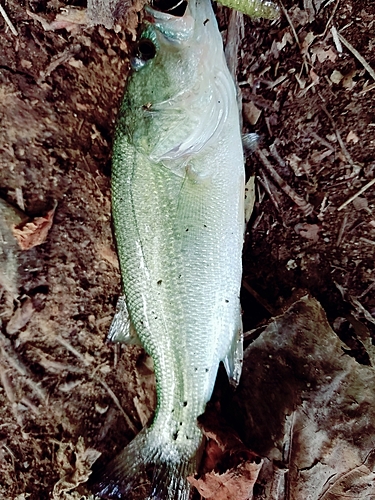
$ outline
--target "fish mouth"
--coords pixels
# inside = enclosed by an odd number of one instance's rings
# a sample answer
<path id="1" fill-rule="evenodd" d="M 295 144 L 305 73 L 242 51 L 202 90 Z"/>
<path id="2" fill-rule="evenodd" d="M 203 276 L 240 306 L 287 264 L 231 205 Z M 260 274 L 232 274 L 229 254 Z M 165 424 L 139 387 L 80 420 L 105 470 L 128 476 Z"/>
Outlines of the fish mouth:
<path id="1" fill-rule="evenodd" d="M 145 11 L 144 20 L 153 25 L 162 34 L 164 38 L 170 42 L 184 42 L 192 38 L 194 32 L 195 20 L 191 12 L 191 7 L 187 0 L 153 0 L 152 5 L 145 5 Z"/>
<path id="2" fill-rule="evenodd" d="M 186 11 L 188 4 L 187 0 L 155 0 L 151 2 L 152 8 L 157 11 L 172 15 L 176 17 L 183 17 Z"/>

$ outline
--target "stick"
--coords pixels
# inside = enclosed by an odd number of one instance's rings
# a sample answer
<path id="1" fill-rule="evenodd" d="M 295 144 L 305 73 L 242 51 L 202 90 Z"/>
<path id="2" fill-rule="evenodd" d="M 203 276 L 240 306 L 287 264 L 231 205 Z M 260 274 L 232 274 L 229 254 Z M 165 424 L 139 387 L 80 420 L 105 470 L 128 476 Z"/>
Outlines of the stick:
<path id="1" fill-rule="evenodd" d="M 368 189 L 373 185 L 375 184 L 375 178 L 370 181 L 364 186 L 355 194 L 352 196 L 341 205 L 337 210 L 340 211 L 353 201 L 355 199 L 365 192 Z"/>
<path id="2" fill-rule="evenodd" d="M 358 60 L 368 72 L 375 81 L 375 72 L 372 68 L 356 49 L 339 33 L 338 34 L 339 40 L 341 41 Z"/>
<path id="3" fill-rule="evenodd" d="M 25 377 L 25 383 L 38 395 L 39 399 L 45 403 L 47 402 L 47 394 L 43 388 L 37 383 L 33 381 L 32 374 L 30 371 L 23 363 L 19 358 L 10 341 L 6 336 L 0 333 L 0 352 L 2 355 L 3 359 L 5 359 L 11 367 L 15 369 L 22 377 Z"/>
<path id="4" fill-rule="evenodd" d="M 313 206 L 309 203 L 302 197 L 295 192 L 281 177 L 276 171 L 272 165 L 267 158 L 264 150 L 258 149 L 256 153 L 266 168 L 268 172 L 276 182 L 280 188 L 284 191 L 300 209 L 304 212 L 305 216 L 311 215 L 313 212 Z"/>
<path id="5" fill-rule="evenodd" d="M 248 291 L 262 306 L 272 317 L 277 316 L 277 311 L 264 299 L 244 280 L 242 280 L 242 285 L 246 291 Z"/>
<path id="6" fill-rule="evenodd" d="M 0 12 L 4 19 L 6 23 L 10 29 L 14 36 L 18 36 L 18 33 L 16 29 L 10 20 L 7 14 L 4 9 L 0 3 Z"/>
<path id="7" fill-rule="evenodd" d="M 281 8 L 289 24 L 298 47 L 299 47 L 300 50 L 301 48 L 298 36 L 295 29 L 293 24 L 286 9 L 281 0 L 280 1 Z"/>
<path id="8" fill-rule="evenodd" d="M 127 424 L 134 434 L 137 434 L 138 432 L 137 428 L 134 425 L 122 407 L 117 397 L 112 390 L 107 384 L 105 381 L 99 378 L 93 377 L 95 381 L 96 380 L 105 388 L 115 404 L 123 415 L 125 419 Z"/>

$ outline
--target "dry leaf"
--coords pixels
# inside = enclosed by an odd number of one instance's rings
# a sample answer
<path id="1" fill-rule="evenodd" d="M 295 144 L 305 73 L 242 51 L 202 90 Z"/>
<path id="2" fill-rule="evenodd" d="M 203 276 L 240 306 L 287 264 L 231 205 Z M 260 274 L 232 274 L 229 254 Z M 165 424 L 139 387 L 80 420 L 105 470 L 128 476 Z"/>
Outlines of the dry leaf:
<path id="1" fill-rule="evenodd" d="M 363 197 L 358 197 L 354 199 L 352 203 L 353 203 L 354 208 L 358 211 L 364 210 L 368 211 L 369 210 L 368 203 L 367 199 Z"/>
<path id="2" fill-rule="evenodd" d="M 346 347 L 332 330 L 322 308 L 316 300 L 306 297 L 296 303 L 283 315 L 272 319 L 270 324 L 249 347 L 245 352 L 241 383 L 231 403 L 233 415 L 242 415 L 240 419 L 252 423 L 245 427 L 244 440 L 258 453 L 288 470 L 288 500 L 343 500 L 360 500 L 375 498 L 375 483 L 374 479 L 375 463 L 374 450 L 375 428 L 375 372 L 373 367 L 358 364 L 352 357 L 343 354 Z M 272 500 L 283 496 L 274 496 L 271 490 L 275 479 L 275 472 L 271 465 L 266 471 L 267 460 L 259 476 L 259 483 L 263 485 L 261 494 L 254 494 L 254 500 Z"/>
<path id="3" fill-rule="evenodd" d="M 14 334 L 25 326 L 31 318 L 34 312 L 35 312 L 35 308 L 32 300 L 29 296 L 27 298 L 19 308 L 18 308 L 10 319 L 6 327 L 6 332 L 10 335 Z"/>
<path id="4" fill-rule="evenodd" d="M 207 440 L 203 464 L 203 474 L 199 477 L 188 477 L 189 482 L 198 489 L 203 498 L 215 500 L 246 500 L 252 497 L 252 491 L 263 462 L 259 457 L 245 446 L 235 431 L 226 422 L 217 409 L 209 407 L 199 419 L 199 424 Z"/>
<path id="5" fill-rule="evenodd" d="M 71 443 L 61 443 L 56 456 L 56 460 L 60 470 L 64 475 L 55 485 L 53 491 L 53 500 L 61 500 L 66 498 L 65 493 L 75 488 L 79 485 L 87 481 L 91 473 L 91 467 L 101 454 L 102 453 L 92 448 L 85 448 L 83 437 L 79 437 L 76 446 Z"/>
<path id="6" fill-rule="evenodd" d="M 297 224 L 294 228 L 297 234 L 298 234 L 302 237 L 310 240 L 315 243 L 319 240 L 319 232 L 321 231 L 321 227 L 320 226 L 316 224 L 300 223 L 301 224 Z"/>
<path id="7" fill-rule="evenodd" d="M 357 70 L 353 70 L 346 75 L 345 75 L 342 81 L 342 83 L 343 87 L 349 90 L 351 90 L 356 84 L 356 82 L 352 80 L 357 74 Z"/>
<path id="8" fill-rule="evenodd" d="M 56 206 L 43 217 L 39 217 L 35 218 L 30 222 L 18 226 L 14 226 L 12 230 L 20 248 L 23 250 L 27 250 L 36 246 L 40 245 L 45 242 L 49 231 L 52 226 L 54 213 L 55 213 Z"/>
<path id="9" fill-rule="evenodd" d="M 330 78 L 331 82 L 335 84 L 339 84 L 344 77 L 344 76 L 340 71 L 336 70 L 334 70 L 331 75 Z"/>
<path id="10" fill-rule="evenodd" d="M 89 24 L 86 13 L 86 9 L 80 9 L 72 7 L 67 7 L 62 14 L 57 14 L 54 21 L 50 22 L 43 17 L 30 11 L 26 9 L 27 14 L 33 19 L 40 22 L 42 26 L 45 31 L 53 31 L 61 29 L 65 29 L 69 32 L 73 34 L 77 33 L 80 29 L 80 26 Z"/>
<path id="11" fill-rule="evenodd" d="M 313 54 L 313 63 L 314 61 L 314 56 L 317 56 L 316 57 L 321 64 L 327 60 L 328 60 L 332 62 L 335 62 L 337 58 L 337 54 L 335 52 L 331 47 L 327 49 L 322 47 L 323 46 L 319 46 L 317 47 L 313 47 L 311 50 Z"/>
<path id="12" fill-rule="evenodd" d="M 355 144 L 359 142 L 359 139 L 357 135 L 356 135 L 354 131 L 350 130 L 346 138 L 346 141 L 347 143 L 352 142 Z"/>
<path id="13" fill-rule="evenodd" d="M 245 223 L 246 223 L 250 220 L 253 210 L 256 198 L 255 191 L 255 176 L 250 176 L 250 177 L 245 186 Z"/>
<path id="14" fill-rule="evenodd" d="M 294 153 L 292 153 L 286 157 L 286 160 L 288 164 L 292 169 L 295 175 L 297 176 L 301 176 L 305 174 L 304 170 L 302 169 L 300 165 L 302 161 L 303 160 Z"/>
<path id="15" fill-rule="evenodd" d="M 195 487 L 203 498 L 209 500 L 247 500 L 252 497 L 252 491 L 262 465 L 256 463 L 245 462 L 222 474 L 213 471 L 204 475 L 198 479 L 191 477 L 188 478 L 189 482 Z"/>
<path id="16" fill-rule="evenodd" d="M 243 111 L 244 117 L 248 123 L 252 124 L 250 125 L 255 125 L 257 122 L 262 112 L 262 110 L 258 109 L 252 101 L 245 103 L 243 103 Z"/>

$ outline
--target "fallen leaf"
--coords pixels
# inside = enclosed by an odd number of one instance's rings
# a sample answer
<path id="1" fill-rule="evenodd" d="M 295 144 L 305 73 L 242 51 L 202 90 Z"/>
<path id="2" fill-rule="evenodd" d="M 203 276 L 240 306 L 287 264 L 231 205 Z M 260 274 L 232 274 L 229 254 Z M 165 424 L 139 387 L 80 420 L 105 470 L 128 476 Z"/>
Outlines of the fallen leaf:
<path id="1" fill-rule="evenodd" d="M 305 174 L 303 170 L 300 165 L 302 161 L 303 160 L 294 153 L 292 153 L 286 157 L 286 160 L 288 164 L 292 169 L 295 175 L 297 176 L 301 176 Z"/>
<path id="2" fill-rule="evenodd" d="M 319 232 L 321 231 L 321 227 L 320 226 L 316 224 L 300 223 L 301 224 L 297 224 L 294 228 L 297 234 L 298 234 L 302 237 L 310 240 L 315 243 L 319 240 Z"/>
<path id="3" fill-rule="evenodd" d="M 375 428 L 375 372 L 373 367 L 361 365 L 352 357 L 343 355 L 346 346 L 331 329 L 323 309 L 315 299 L 306 297 L 297 302 L 284 314 L 273 319 L 269 325 L 253 342 L 245 352 L 241 383 L 231 403 L 232 415 L 241 415 L 240 421 L 251 422 L 244 430 L 244 442 L 260 455 L 268 457 L 271 465 L 266 471 L 266 459 L 258 480 L 263 492 L 253 496 L 254 500 L 271 500 L 284 497 L 272 495 L 272 487 L 277 479 L 273 464 L 288 470 L 288 499 L 293 500 L 307 499 L 312 500 L 360 500 L 375 498 L 375 458 L 374 450 Z"/>
<path id="4" fill-rule="evenodd" d="M 340 71 L 336 70 L 334 70 L 330 76 L 330 80 L 335 84 L 339 84 L 341 82 L 344 77 L 344 76 Z"/>
<path id="5" fill-rule="evenodd" d="M 17 241 L 19 246 L 23 250 L 27 250 L 36 246 L 40 245 L 45 242 L 49 231 L 52 226 L 56 206 L 43 217 L 38 217 L 27 223 L 12 227 L 13 234 Z"/>
<path id="6" fill-rule="evenodd" d="M 246 223 L 250 220 L 253 210 L 256 198 L 255 193 L 255 175 L 251 176 L 250 177 L 245 186 L 245 223 Z"/>
<path id="7" fill-rule="evenodd" d="M 45 18 L 26 9 L 27 14 L 33 19 L 40 22 L 42 26 L 45 31 L 53 31 L 62 29 L 66 29 L 70 33 L 74 34 L 80 31 L 80 27 L 88 24 L 88 19 L 86 13 L 86 9 L 80 9 L 73 7 L 66 7 L 61 14 L 57 14 L 54 21 L 50 22 Z"/>
<path id="8" fill-rule="evenodd" d="M 24 327 L 28 322 L 31 318 L 34 312 L 35 312 L 35 308 L 32 300 L 29 296 L 20 307 L 18 307 L 13 315 L 10 319 L 6 326 L 6 332 L 10 335 L 14 334 Z"/>
<path id="9" fill-rule="evenodd" d="M 254 125 L 257 123 L 262 112 L 262 110 L 258 109 L 255 104 L 251 101 L 243 104 L 243 111 L 244 117 L 249 124 Z"/>
<path id="10" fill-rule="evenodd" d="M 352 70 L 352 71 L 345 75 L 342 81 L 342 83 L 343 87 L 349 90 L 351 90 L 356 84 L 356 82 L 352 80 L 357 74 L 357 70 Z"/>
<path id="11" fill-rule="evenodd" d="M 65 493 L 75 488 L 81 484 L 87 481 L 91 473 L 91 467 L 101 454 L 102 453 L 92 448 L 85 448 L 84 439 L 80 436 L 76 445 L 74 447 L 73 443 L 61 443 L 56 455 L 56 461 L 59 467 L 60 472 L 63 476 L 55 485 L 53 489 L 53 500 L 62 500 L 66 498 Z"/>
<path id="12" fill-rule="evenodd" d="M 359 142 L 359 139 L 357 135 L 356 135 L 354 131 L 350 130 L 346 138 L 346 141 L 347 143 L 352 142 L 355 144 Z"/>
<path id="13" fill-rule="evenodd" d="M 313 54 L 313 56 L 315 55 L 319 62 L 322 63 L 328 60 L 332 62 L 335 62 L 337 58 L 337 54 L 335 52 L 331 47 L 327 49 L 321 46 L 317 46 L 319 47 L 313 47 L 311 50 Z"/>
<path id="14" fill-rule="evenodd" d="M 256 481 L 261 468 L 261 464 L 245 462 L 233 469 L 221 474 L 213 471 L 203 475 L 199 480 L 189 476 L 188 480 L 198 491 L 203 498 L 209 500 L 247 500 L 252 497 L 253 487 Z"/>
<path id="15" fill-rule="evenodd" d="M 363 197 L 358 197 L 354 199 L 352 203 L 353 203 L 354 208 L 358 211 L 364 210 L 367 211 L 369 210 L 368 203 L 367 199 Z"/>

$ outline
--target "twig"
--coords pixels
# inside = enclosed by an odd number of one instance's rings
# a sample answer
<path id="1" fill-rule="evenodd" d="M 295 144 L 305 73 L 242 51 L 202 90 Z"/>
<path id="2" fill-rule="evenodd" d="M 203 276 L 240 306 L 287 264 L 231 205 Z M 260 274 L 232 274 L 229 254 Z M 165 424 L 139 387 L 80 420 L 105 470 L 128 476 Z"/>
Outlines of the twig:
<path id="1" fill-rule="evenodd" d="M 117 397 L 112 390 L 107 384 L 104 380 L 95 377 L 95 380 L 99 380 L 97 381 L 105 388 L 112 399 L 124 417 L 126 421 L 127 424 L 134 434 L 137 434 L 138 432 L 137 428 L 134 425 L 122 407 Z"/>
<path id="2" fill-rule="evenodd" d="M 363 94 L 367 93 L 367 92 L 375 89 L 375 83 L 370 85 L 369 85 L 361 90 L 359 93 L 359 95 L 363 95 Z"/>
<path id="3" fill-rule="evenodd" d="M 347 47 L 363 66 L 368 72 L 375 81 L 375 72 L 372 68 L 356 49 L 339 33 L 338 34 L 339 40 Z"/>
<path id="4" fill-rule="evenodd" d="M 284 3 L 280 0 L 279 2 L 282 10 L 289 24 L 298 47 L 301 49 L 300 42 L 297 34 L 293 24 L 285 7 L 283 4 Z"/>
<path id="5" fill-rule="evenodd" d="M 329 112 L 325 105 L 322 102 L 321 107 L 322 109 L 327 116 L 331 122 L 333 127 L 334 127 L 334 131 L 340 146 L 343 153 L 350 165 L 354 167 L 356 166 L 350 155 L 350 154 L 345 145 L 340 133 L 337 128 L 334 120 L 332 116 Z M 322 100 L 324 99 L 320 96 Z"/>
<path id="6" fill-rule="evenodd" d="M 341 205 L 337 210 L 340 211 L 344 208 L 354 200 L 362 194 L 367 190 L 373 185 L 375 184 L 375 178 L 374 178 L 362 187 L 357 193 L 352 196 Z"/>
<path id="7" fill-rule="evenodd" d="M 360 240 L 368 244 L 374 245 L 375 247 L 375 241 L 369 239 L 364 237 L 360 237 Z"/>
<path id="8" fill-rule="evenodd" d="M 356 298 L 361 299 L 370 291 L 375 287 L 375 281 L 373 281 L 365 290 L 365 291 L 360 294 L 360 295 Z"/>
<path id="9" fill-rule="evenodd" d="M 324 32 L 316 36 L 316 38 L 319 37 L 325 37 L 326 34 L 329 26 L 332 21 L 334 17 L 339 4 L 340 0 L 337 0 L 337 1 L 334 7 L 331 15 L 327 22 Z M 329 5 L 327 4 L 325 7 L 326 7 Z"/>
<path id="10" fill-rule="evenodd" d="M 87 366 L 90 365 L 90 364 L 86 358 L 65 339 L 59 335 L 56 335 L 56 340 L 64 347 L 79 359 Z"/>
<path id="11" fill-rule="evenodd" d="M 237 81 L 238 57 L 238 51 L 241 39 L 241 33 L 244 29 L 244 25 L 243 14 L 233 9 L 230 11 L 227 35 L 227 39 L 225 49 L 225 55 L 228 67 L 233 79 L 236 84 L 237 103 L 239 111 L 241 123 L 241 130 L 242 128 L 242 93 Z"/>
<path id="12" fill-rule="evenodd" d="M 274 158 L 279 164 L 282 168 L 285 168 L 286 166 L 286 162 L 282 159 L 277 150 L 276 146 L 277 140 L 275 140 L 270 146 L 270 150 L 271 154 Z"/>
<path id="13" fill-rule="evenodd" d="M 276 316 L 277 315 L 277 311 L 264 299 L 244 280 L 243 279 L 242 284 L 242 285 L 246 291 L 247 291 L 255 298 L 257 302 L 259 302 L 266 311 L 270 313 L 272 317 Z"/>
<path id="14" fill-rule="evenodd" d="M 16 399 L 12 385 L 8 377 L 8 370 L 5 369 L 4 365 L 0 364 L 0 381 L 4 389 L 6 395 L 9 401 L 12 405 L 16 402 Z"/>
<path id="15" fill-rule="evenodd" d="M 344 52 L 343 51 L 342 45 L 339 39 L 337 30 L 335 26 L 331 26 L 331 31 L 334 43 L 335 43 L 336 50 L 340 53 Z"/>
<path id="16" fill-rule="evenodd" d="M 302 197 L 295 192 L 281 177 L 276 171 L 272 165 L 267 158 L 264 150 L 258 149 L 256 152 L 258 156 L 267 170 L 267 171 L 278 185 L 292 200 L 303 212 L 307 217 L 313 213 L 313 206 L 309 203 Z"/>
<path id="17" fill-rule="evenodd" d="M 339 247 L 342 241 L 344 232 L 347 224 L 348 218 L 346 214 L 345 213 L 339 232 L 336 243 L 336 246 Z"/>
<path id="18" fill-rule="evenodd" d="M 335 149 L 332 144 L 331 144 L 323 138 L 321 138 L 315 131 L 311 131 L 309 132 L 311 136 L 323 145 L 328 149 L 332 151 L 336 150 Z M 307 134 L 306 135 L 307 137 Z"/>
<path id="19" fill-rule="evenodd" d="M 275 207 L 278 212 L 280 212 L 279 202 L 280 204 L 280 202 L 278 193 L 275 186 L 272 190 L 272 185 L 268 180 L 263 171 L 262 171 L 258 174 L 260 174 L 257 178 L 267 193 Z"/>
<path id="20" fill-rule="evenodd" d="M 18 33 L 16 29 L 11 21 L 8 16 L 4 9 L 0 3 L 0 13 L 3 17 L 6 23 L 14 36 L 18 36 Z"/>
<path id="21" fill-rule="evenodd" d="M 11 367 L 15 369 L 22 377 L 25 377 L 25 382 L 38 396 L 44 403 L 47 401 L 47 394 L 41 386 L 37 383 L 33 381 L 32 374 L 19 358 L 17 354 L 14 350 L 12 346 L 11 341 L 0 332 L 0 351 L 3 357 L 8 363 Z"/>

